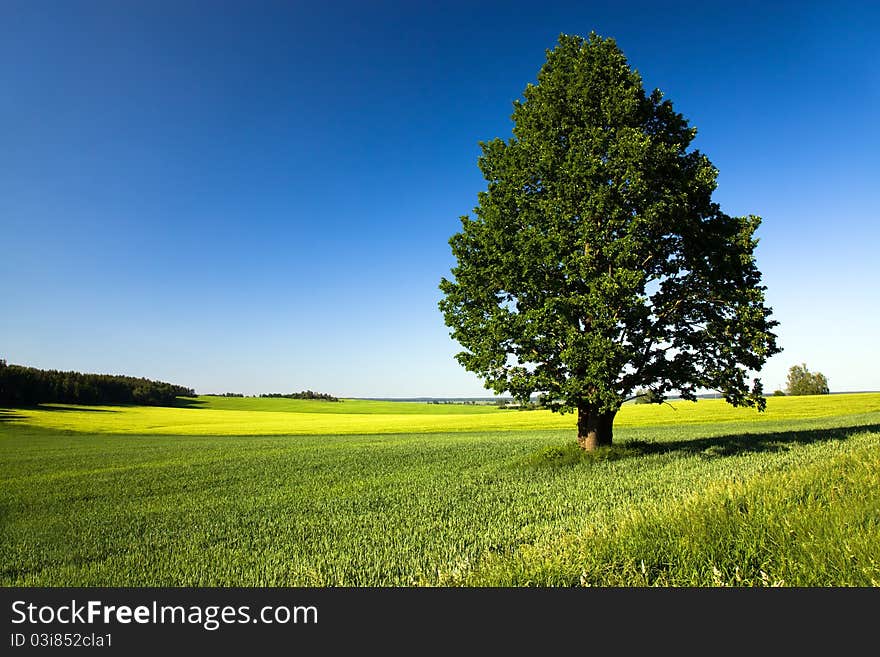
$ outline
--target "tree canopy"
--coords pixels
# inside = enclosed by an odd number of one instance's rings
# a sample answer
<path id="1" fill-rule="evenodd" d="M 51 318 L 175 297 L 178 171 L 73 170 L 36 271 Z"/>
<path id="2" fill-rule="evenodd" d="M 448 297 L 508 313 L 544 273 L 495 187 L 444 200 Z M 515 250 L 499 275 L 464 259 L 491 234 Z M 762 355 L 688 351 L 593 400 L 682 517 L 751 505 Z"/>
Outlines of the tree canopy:
<path id="1" fill-rule="evenodd" d="M 810 395 L 829 394 L 830 391 L 827 378 L 820 372 L 811 373 L 805 363 L 793 366 L 789 370 L 787 380 L 786 393 L 789 395 Z"/>
<path id="2" fill-rule="evenodd" d="M 765 407 L 760 379 L 747 380 L 779 349 L 754 254 L 759 216 L 728 217 L 712 199 L 718 172 L 705 155 L 689 148 L 696 132 L 658 89 L 646 95 L 639 73 L 631 68 L 615 41 L 592 33 L 588 39 L 562 34 L 537 75 L 537 84 L 528 84 L 513 110 L 513 137 L 482 142 L 478 165 L 489 185 L 479 194 L 473 217 L 461 216 L 462 230 L 449 239 L 456 260 L 451 279 L 442 278 L 440 307 L 453 338 L 465 349 L 455 356 L 462 366 L 483 378 L 486 387 L 524 401 L 537 391 L 553 411 L 578 411 L 578 442 L 587 450 L 611 443 L 614 414 L 638 387 L 651 391 L 651 401 L 662 402 L 671 391 L 694 401 L 700 389 L 718 390 L 731 405 Z"/>
<path id="3" fill-rule="evenodd" d="M 276 393 L 260 394 L 260 398 L 277 398 L 300 399 L 328 401 L 339 402 L 338 398 L 327 393 L 321 393 L 308 390 L 296 393 Z"/>

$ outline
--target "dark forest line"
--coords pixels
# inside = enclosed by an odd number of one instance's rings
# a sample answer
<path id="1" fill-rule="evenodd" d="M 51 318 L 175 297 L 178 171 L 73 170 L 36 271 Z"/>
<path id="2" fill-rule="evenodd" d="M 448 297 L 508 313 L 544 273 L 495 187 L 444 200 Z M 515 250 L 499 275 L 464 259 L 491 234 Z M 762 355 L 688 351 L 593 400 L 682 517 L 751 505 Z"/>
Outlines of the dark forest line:
<path id="1" fill-rule="evenodd" d="M 135 404 L 161 406 L 174 405 L 179 397 L 195 397 L 194 389 L 170 383 L 135 377 L 118 375 L 83 373 L 72 371 L 46 370 L 7 363 L 0 359 L 0 406 L 29 406 L 45 403 L 62 403 L 90 405 L 131 403 Z"/>

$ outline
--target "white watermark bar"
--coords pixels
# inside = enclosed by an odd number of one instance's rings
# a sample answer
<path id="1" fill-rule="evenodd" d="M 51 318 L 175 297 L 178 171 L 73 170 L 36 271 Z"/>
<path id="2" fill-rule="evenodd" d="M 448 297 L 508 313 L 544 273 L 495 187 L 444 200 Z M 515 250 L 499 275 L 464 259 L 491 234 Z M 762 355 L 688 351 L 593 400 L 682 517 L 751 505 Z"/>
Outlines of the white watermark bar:
<path id="1" fill-rule="evenodd" d="M 13 625 L 27 623 L 31 625 L 50 624 L 150 624 L 185 624 L 198 625 L 209 631 L 215 631 L 225 625 L 261 623 L 265 624 L 318 623 L 318 608 L 313 605 L 276 606 L 268 605 L 255 610 L 248 605 L 235 606 L 229 605 L 194 604 L 190 606 L 161 604 L 155 600 L 146 605 L 107 604 L 100 600 L 78 601 L 74 599 L 67 603 L 58 605 L 48 604 L 41 605 L 18 599 L 11 604 Z"/>
<path id="2" fill-rule="evenodd" d="M 5 647 L 21 651 L 33 648 L 84 648 L 132 654 L 134 650 L 157 649 L 164 647 L 201 649 L 214 648 L 242 649 L 287 642 L 305 646 L 321 644 L 319 633 L 323 621 L 322 604 L 315 599 L 322 594 L 322 589 L 200 588 L 85 588 L 17 587 L 1 589 Z"/>

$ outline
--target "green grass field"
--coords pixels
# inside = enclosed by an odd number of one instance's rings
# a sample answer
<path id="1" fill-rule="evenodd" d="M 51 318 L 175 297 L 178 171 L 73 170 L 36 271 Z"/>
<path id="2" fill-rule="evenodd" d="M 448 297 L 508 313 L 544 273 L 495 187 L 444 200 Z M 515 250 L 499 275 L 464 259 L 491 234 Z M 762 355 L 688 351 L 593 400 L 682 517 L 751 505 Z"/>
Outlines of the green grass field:
<path id="1" fill-rule="evenodd" d="M 5 586 L 618 586 L 877 586 L 880 582 L 880 393 L 769 398 L 767 413 L 732 408 L 717 399 L 660 406 L 625 405 L 615 425 L 615 448 L 584 455 L 574 444 L 574 416 L 488 407 L 348 400 L 338 403 L 278 399 L 200 398 L 187 408 L 48 406 L 0 411 L 0 581 Z"/>

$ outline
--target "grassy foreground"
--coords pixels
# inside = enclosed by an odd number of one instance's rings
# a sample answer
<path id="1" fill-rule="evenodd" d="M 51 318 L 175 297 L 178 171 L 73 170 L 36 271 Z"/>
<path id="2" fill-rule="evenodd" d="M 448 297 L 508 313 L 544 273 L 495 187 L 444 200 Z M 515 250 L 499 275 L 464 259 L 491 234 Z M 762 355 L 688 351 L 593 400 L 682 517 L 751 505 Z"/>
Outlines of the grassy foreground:
<path id="1" fill-rule="evenodd" d="M 329 432 L 322 435 L 269 435 L 279 428 L 275 414 L 287 414 L 289 428 L 301 414 L 345 421 L 353 412 L 306 412 L 292 400 L 218 400 L 201 408 L 157 409 L 171 413 L 247 413 L 252 435 L 167 435 L 168 425 L 149 425 L 161 431 L 113 431 L 86 424 L 86 418 L 147 417 L 149 409 L 0 411 L 0 583 L 5 586 L 191 586 L 465 586 L 694 585 L 877 586 L 880 579 L 880 395 L 835 395 L 818 398 L 770 398 L 767 414 L 741 413 L 713 400 L 680 407 L 626 406 L 620 415 L 613 449 L 587 456 L 573 447 L 573 420 L 521 430 L 517 423 L 541 415 L 482 407 L 419 406 L 426 411 L 409 414 L 431 430 L 415 431 L 385 421 L 406 412 L 369 414 L 371 402 L 342 402 L 360 408 L 373 432 Z M 454 418 L 501 423 L 501 429 L 444 428 Z M 236 407 L 236 403 L 264 402 L 263 409 Z M 204 422 L 180 423 L 194 433 Z M 79 423 L 80 432 L 52 422 Z"/>

